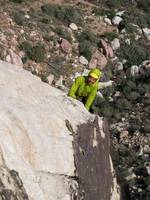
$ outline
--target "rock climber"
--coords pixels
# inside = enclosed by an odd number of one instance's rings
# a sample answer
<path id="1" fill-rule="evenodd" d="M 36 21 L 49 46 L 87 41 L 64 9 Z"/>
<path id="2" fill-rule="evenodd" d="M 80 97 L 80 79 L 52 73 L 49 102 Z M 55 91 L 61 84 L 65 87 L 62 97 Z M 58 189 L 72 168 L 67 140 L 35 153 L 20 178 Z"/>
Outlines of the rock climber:
<path id="1" fill-rule="evenodd" d="M 69 91 L 68 96 L 69 96 L 75 99 L 80 100 L 83 102 L 87 110 L 90 110 L 90 108 L 96 96 L 98 88 L 98 83 L 101 75 L 101 71 L 99 69 L 95 68 L 89 72 L 88 76 L 80 76 L 76 78 L 74 82 Z"/>

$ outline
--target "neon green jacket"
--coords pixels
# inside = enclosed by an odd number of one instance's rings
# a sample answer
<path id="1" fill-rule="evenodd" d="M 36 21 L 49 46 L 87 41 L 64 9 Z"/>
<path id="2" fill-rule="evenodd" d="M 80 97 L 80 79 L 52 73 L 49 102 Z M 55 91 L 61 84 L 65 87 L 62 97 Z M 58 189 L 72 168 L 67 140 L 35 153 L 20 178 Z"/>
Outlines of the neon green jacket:
<path id="1" fill-rule="evenodd" d="M 71 97 L 75 99 L 77 99 L 81 97 L 86 97 L 85 108 L 86 106 L 87 110 L 89 110 L 96 96 L 98 88 L 98 82 L 97 80 L 94 84 L 88 85 L 87 82 L 87 78 L 89 77 L 85 76 L 80 76 L 75 79 L 75 81 L 72 86 L 68 94 Z"/>

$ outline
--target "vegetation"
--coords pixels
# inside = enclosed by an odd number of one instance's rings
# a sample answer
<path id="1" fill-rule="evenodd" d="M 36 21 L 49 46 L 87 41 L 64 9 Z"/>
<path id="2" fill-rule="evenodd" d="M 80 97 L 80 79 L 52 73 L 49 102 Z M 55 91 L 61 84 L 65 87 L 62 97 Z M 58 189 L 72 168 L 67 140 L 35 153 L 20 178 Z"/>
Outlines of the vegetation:
<path id="1" fill-rule="evenodd" d="M 16 24 L 21 26 L 24 25 L 25 21 L 25 13 L 22 11 L 15 11 L 13 15 L 13 19 Z"/>
<path id="2" fill-rule="evenodd" d="M 99 36 L 108 40 L 108 41 L 112 41 L 113 39 L 118 38 L 118 34 L 115 32 L 105 32 L 101 35 Z"/>
<path id="3" fill-rule="evenodd" d="M 79 51 L 80 55 L 82 55 L 89 60 L 90 60 L 93 52 L 93 47 L 97 47 L 98 41 L 97 35 L 95 34 L 89 30 L 84 30 L 86 31 L 81 32 L 79 36 L 78 35 L 79 47 Z"/>
<path id="4" fill-rule="evenodd" d="M 141 64 L 143 60 L 147 60 L 150 59 L 149 50 L 146 46 L 145 46 L 139 41 L 132 40 L 130 45 L 123 42 L 121 45 L 121 47 L 118 52 L 118 55 L 120 59 L 126 59 L 127 61 L 126 65 L 128 66 L 128 67 L 133 65 L 137 65 Z"/>
<path id="5" fill-rule="evenodd" d="M 21 3 L 25 0 L 8 0 L 15 3 Z"/>
<path id="6" fill-rule="evenodd" d="M 44 61 L 46 57 L 45 58 L 46 52 L 45 48 L 42 44 L 38 44 L 34 46 L 33 47 L 30 43 L 26 42 L 24 42 L 20 45 L 20 49 L 24 50 L 26 54 L 26 56 L 30 59 L 35 61 L 36 62 L 42 62 Z"/>
<path id="7" fill-rule="evenodd" d="M 60 26 L 56 28 L 55 31 L 59 36 L 71 42 L 72 41 L 71 34 L 67 29 L 67 28 Z"/>
<path id="8" fill-rule="evenodd" d="M 112 19 L 115 15 L 116 13 L 114 9 L 108 10 L 110 9 L 108 9 L 94 8 L 93 13 L 98 16 L 106 16 L 110 19 Z"/>
<path id="9" fill-rule="evenodd" d="M 81 11 L 70 6 L 70 7 L 58 5 L 46 4 L 41 7 L 42 11 L 48 15 L 57 19 L 63 22 L 68 24 L 72 23 L 76 23 L 78 25 L 83 25 L 83 17 Z"/>

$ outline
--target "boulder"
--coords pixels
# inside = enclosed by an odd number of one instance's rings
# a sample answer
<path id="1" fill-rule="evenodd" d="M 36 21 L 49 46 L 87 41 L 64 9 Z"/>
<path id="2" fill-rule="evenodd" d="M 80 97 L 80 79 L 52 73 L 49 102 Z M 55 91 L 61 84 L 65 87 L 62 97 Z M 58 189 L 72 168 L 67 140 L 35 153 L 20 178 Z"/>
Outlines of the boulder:
<path id="1" fill-rule="evenodd" d="M 139 71 L 139 67 L 135 65 L 133 65 L 132 67 L 131 65 L 130 72 L 132 77 L 134 77 L 138 75 Z"/>
<path id="2" fill-rule="evenodd" d="M 84 193 L 85 199 L 104 200 L 120 200 L 120 192 L 117 184 L 110 152 L 110 141 L 107 123 L 97 116 L 90 114 L 85 108 L 82 103 L 67 96 L 61 91 L 41 81 L 38 77 L 34 76 L 29 72 L 17 66 L 4 62 L 0 61 L 0 92 L 1 96 L 0 107 L 1 111 L 0 116 L 0 181 L 1 185 L 0 190 L 0 196 L 4 199 L 35 200 L 59 200 L 82 199 Z"/>
<path id="3" fill-rule="evenodd" d="M 139 67 L 139 76 L 142 78 L 149 78 L 150 74 L 150 60 L 147 60 L 143 61 Z"/>
<path id="4" fill-rule="evenodd" d="M 84 56 L 80 56 L 79 59 L 80 63 L 84 65 L 88 65 L 88 61 Z"/>
<path id="5" fill-rule="evenodd" d="M 101 39 L 99 44 L 100 48 L 104 49 L 103 50 L 103 53 L 106 57 L 107 59 L 115 57 L 114 56 L 114 55 L 113 51 L 111 47 L 105 40 Z"/>
<path id="6" fill-rule="evenodd" d="M 72 49 L 72 45 L 65 39 L 62 39 L 61 44 L 60 43 L 61 48 L 64 53 L 71 53 Z"/>
<path id="7" fill-rule="evenodd" d="M 72 30 L 77 31 L 78 29 L 77 25 L 75 23 L 71 23 L 69 26 Z"/>
<path id="8" fill-rule="evenodd" d="M 123 19 L 119 16 L 115 16 L 112 20 L 112 23 L 115 25 L 119 25 L 120 23 Z"/>
<path id="9" fill-rule="evenodd" d="M 51 85 L 53 83 L 54 79 L 54 75 L 52 74 L 50 74 L 47 78 L 49 84 Z"/>
<path id="10" fill-rule="evenodd" d="M 23 66 L 23 63 L 20 56 L 15 53 L 11 48 L 9 51 L 9 53 L 6 57 L 6 61 L 19 66 Z"/>
<path id="11" fill-rule="evenodd" d="M 106 58 L 100 51 L 96 50 L 92 56 L 92 57 L 89 63 L 89 68 L 91 69 L 96 67 L 100 67 L 98 68 L 103 69 L 107 64 L 107 59 Z"/>
<path id="12" fill-rule="evenodd" d="M 150 28 L 143 28 L 143 32 L 145 36 L 149 41 L 150 39 Z"/>
<path id="13" fill-rule="evenodd" d="M 105 17 L 104 20 L 105 23 L 109 25 L 112 25 L 111 20 L 109 18 Z"/>
<path id="14" fill-rule="evenodd" d="M 116 50 L 120 48 L 120 42 L 118 38 L 115 38 L 112 42 L 111 40 L 111 45 L 113 50 Z"/>

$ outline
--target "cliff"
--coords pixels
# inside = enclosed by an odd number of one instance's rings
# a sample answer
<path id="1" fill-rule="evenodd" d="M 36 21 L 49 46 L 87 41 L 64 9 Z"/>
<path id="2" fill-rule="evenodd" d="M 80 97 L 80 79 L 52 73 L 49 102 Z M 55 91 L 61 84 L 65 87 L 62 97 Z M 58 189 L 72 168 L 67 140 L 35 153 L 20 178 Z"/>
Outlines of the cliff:
<path id="1" fill-rule="evenodd" d="M 20 67 L 1 61 L 0 62 L 0 144 L 0 197 L 5 200 L 9 199 L 28 200 L 67 200 L 71 199 L 100 200 L 120 200 L 119 188 L 116 181 L 110 154 L 109 133 L 107 129 L 107 124 L 99 117 L 89 113 L 80 102 L 67 97 L 65 93 L 43 82 L 37 77 L 26 71 Z"/>

